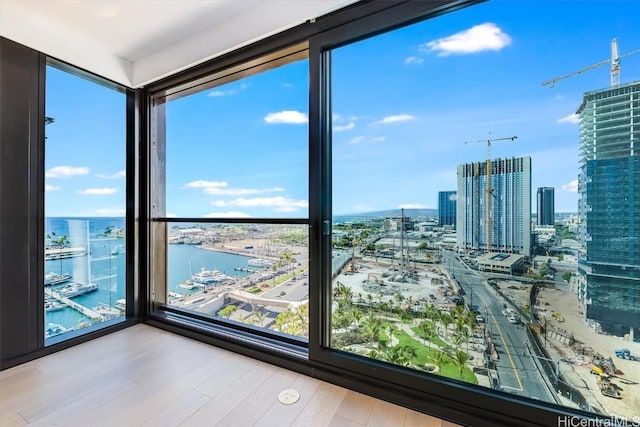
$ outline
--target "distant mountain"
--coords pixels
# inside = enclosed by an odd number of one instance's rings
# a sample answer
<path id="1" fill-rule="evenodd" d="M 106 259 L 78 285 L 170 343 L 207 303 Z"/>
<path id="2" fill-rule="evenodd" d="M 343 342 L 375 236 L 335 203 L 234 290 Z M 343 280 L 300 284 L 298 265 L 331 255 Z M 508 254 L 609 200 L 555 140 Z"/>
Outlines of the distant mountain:
<path id="1" fill-rule="evenodd" d="M 355 221 L 376 218 L 398 217 L 402 214 L 400 209 L 394 209 L 392 210 L 386 210 L 362 213 L 338 215 L 334 215 L 334 220 L 346 221 L 349 220 Z M 406 217 L 414 218 L 419 217 L 438 217 L 438 209 L 405 209 L 404 213 Z"/>

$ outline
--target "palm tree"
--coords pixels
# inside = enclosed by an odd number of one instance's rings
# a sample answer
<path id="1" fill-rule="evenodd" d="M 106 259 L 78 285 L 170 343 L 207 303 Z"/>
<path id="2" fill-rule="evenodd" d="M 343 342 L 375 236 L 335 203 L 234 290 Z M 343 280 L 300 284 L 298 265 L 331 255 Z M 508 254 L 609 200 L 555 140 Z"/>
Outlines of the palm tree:
<path id="1" fill-rule="evenodd" d="M 453 321 L 453 320 L 452 316 L 446 313 L 441 313 L 440 316 L 440 320 L 443 325 L 444 331 L 444 338 L 447 339 L 448 333 L 448 327 Z"/>
<path id="2" fill-rule="evenodd" d="M 401 308 L 401 305 L 404 300 L 404 296 L 400 293 L 396 293 L 395 295 L 394 293 L 394 298 L 398 304 L 398 307 Z"/>
<path id="3" fill-rule="evenodd" d="M 437 365 L 438 369 L 438 372 L 441 373 L 442 371 L 442 366 L 446 363 L 450 362 L 451 360 L 450 356 L 445 353 L 441 351 L 436 352 L 430 356 L 430 360 Z"/>
<path id="4" fill-rule="evenodd" d="M 424 343 L 426 346 L 428 341 L 428 347 L 431 348 L 431 343 L 434 338 L 436 333 L 433 323 L 426 321 L 422 321 L 418 326 L 419 331 L 424 341 Z"/>
<path id="5" fill-rule="evenodd" d="M 392 344 L 393 337 L 396 331 L 398 331 L 399 328 L 398 327 L 395 323 L 391 322 L 390 321 L 388 328 L 389 339 L 389 343 Z"/>
<path id="6" fill-rule="evenodd" d="M 359 330 L 360 326 L 360 322 L 363 316 L 363 313 L 357 308 L 353 308 L 349 313 L 352 320 L 355 325 L 357 331 Z"/>
<path id="7" fill-rule="evenodd" d="M 416 348 L 407 345 L 402 347 L 403 359 L 403 365 L 407 367 L 411 365 L 413 361 L 417 356 L 417 352 Z"/>
<path id="8" fill-rule="evenodd" d="M 457 350 L 455 354 L 454 361 L 455 364 L 457 368 L 458 366 L 460 378 L 461 380 L 463 377 L 463 372 L 466 366 L 466 364 L 469 359 L 469 358 L 468 354 L 460 350 Z"/>
<path id="9" fill-rule="evenodd" d="M 261 309 L 257 310 L 254 310 L 254 314 L 256 318 L 257 323 L 262 327 L 264 326 L 265 315 Z"/>
<path id="10" fill-rule="evenodd" d="M 380 327 L 380 320 L 373 315 L 373 313 L 369 313 L 369 315 L 365 319 L 363 323 L 363 332 L 362 330 L 363 337 L 368 338 L 371 345 L 377 340 Z"/>

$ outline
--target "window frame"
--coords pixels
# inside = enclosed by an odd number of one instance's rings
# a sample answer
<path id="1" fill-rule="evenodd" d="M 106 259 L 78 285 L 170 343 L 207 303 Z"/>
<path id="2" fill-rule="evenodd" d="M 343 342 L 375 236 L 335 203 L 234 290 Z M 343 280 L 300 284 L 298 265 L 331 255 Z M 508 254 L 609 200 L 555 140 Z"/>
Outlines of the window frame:
<path id="1" fill-rule="evenodd" d="M 45 123 L 42 119 L 42 142 L 39 146 L 39 169 L 43 172 L 38 178 L 38 217 L 43 219 L 38 224 L 38 253 L 37 284 L 38 305 L 41 312 L 38 323 L 38 339 L 42 344 L 42 348 L 57 351 L 85 341 L 138 323 L 142 313 L 141 309 L 142 295 L 138 292 L 140 281 L 140 270 L 138 260 L 140 244 L 138 239 L 140 195 L 139 176 L 140 165 L 137 160 L 144 134 L 140 133 L 140 119 L 142 91 L 137 91 L 59 59 L 42 54 L 39 72 L 42 77 L 41 107 L 43 116 L 46 115 L 45 106 L 46 101 L 47 67 L 52 67 L 76 77 L 121 93 L 125 96 L 124 120 L 125 124 L 125 149 L 123 153 L 125 157 L 125 231 L 126 235 L 125 246 L 126 250 L 125 261 L 125 298 L 126 302 L 124 319 L 120 318 L 103 322 L 47 340 L 44 337 L 44 280 L 45 270 L 44 249 L 45 191 L 44 175 L 45 165 Z"/>
<path id="2" fill-rule="evenodd" d="M 360 2 L 322 18 L 237 50 L 151 85 L 147 89 L 149 104 L 147 125 L 151 136 L 150 146 L 161 140 L 155 129 L 164 118 L 161 113 L 154 113 L 153 106 L 163 102 L 163 97 L 178 92 L 198 79 L 207 79 L 215 73 L 306 40 L 309 44 L 309 212 L 308 216 L 310 269 L 309 282 L 309 332 L 308 351 L 296 347 L 297 343 L 288 343 L 257 335 L 249 328 L 238 328 L 223 322 L 205 323 L 200 319 L 170 310 L 157 310 L 150 308 L 148 323 L 183 334 L 284 367 L 459 423 L 475 425 L 556 425 L 562 417 L 594 418 L 594 413 L 524 399 L 483 387 L 470 385 L 418 372 L 329 348 L 331 289 L 330 271 L 331 255 L 331 97 L 330 50 L 345 45 L 479 3 L 485 0 L 437 0 L 428 2 L 413 0 L 395 2 Z M 203 219 L 159 218 L 155 220 L 206 223 Z M 147 231 L 156 226 L 154 218 L 149 216 Z M 242 222 L 214 219 L 209 222 Z M 277 346 L 284 344 L 294 345 L 288 348 Z M 148 268 L 149 278 L 155 269 Z M 256 217 L 247 222 L 260 222 Z"/>
<path id="3" fill-rule="evenodd" d="M 292 348 L 297 357 L 306 359 L 308 343 L 306 339 L 281 333 L 272 329 L 262 328 L 212 316 L 208 316 L 171 306 L 166 303 L 167 288 L 168 226 L 173 223 L 222 224 L 306 225 L 311 236 L 313 228 L 309 213 L 302 217 L 234 218 L 166 217 L 166 103 L 179 98 L 202 92 L 235 81 L 308 58 L 308 45 L 306 41 L 299 41 L 283 47 L 221 63 L 206 73 L 198 74 L 169 86 L 164 85 L 148 92 L 149 100 L 149 126 L 151 139 L 148 153 L 149 185 L 149 205 L 148 209 L 149 237 L 148 242 L 152 256 L 149 260 L 148 273 L 149 315 L 156 318 L 189 319 L 207 326 L 213 331 L 224 331 L 223 335 L 234 335 L 243 340 L 256 337 Z"/>

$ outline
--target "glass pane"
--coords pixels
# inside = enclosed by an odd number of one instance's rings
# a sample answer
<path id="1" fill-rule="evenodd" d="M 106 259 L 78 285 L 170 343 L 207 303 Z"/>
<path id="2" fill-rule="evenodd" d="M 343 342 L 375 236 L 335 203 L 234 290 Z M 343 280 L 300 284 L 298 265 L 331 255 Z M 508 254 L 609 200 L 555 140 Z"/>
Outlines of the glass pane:
<path id="1" fill-rule="evenodd" d="M 166 217 L 235 218 L 256 217 L 265 218 L 288 217 L 307 218 L 308 211 L 308 60 L 293 62 L 204 91 L 171 101 L 166 104 Z"/>
<path id="2" fill-rule="evenodd" d="M 124 319 L 126 271 L 125 252 L 125 212 L 126 98 L 124 93 L 48 65 L 46 93 L 45 208 L 45 342 L 49 343 L 64 339 L 73 331 L 115 319 Z"/>
<path id="3" fill-rule="evenodd" d="M 168 301 L 171 306 L 261 327 L 304 338 L 308 338 L 308 227 L 304 225 L 226 224 L 201 224 L 173 223 L 169 225 L 168 256 Z"/>
<path id="4" fill-rule="evenodd" d="M 638 5 L 634 2 L 502 1 L 489 2 L 339 48 L 331 51 L 333 260 L 331 346 L 344 351 L 522 397 L 624 417 L 638 416 L 636 383 L 640 382 L 640 175 L 639 137 L 640 84 L 634 81 L 640 73 Z M 623 64 L 621 73 L 610 61 L 617 44 Z"/>

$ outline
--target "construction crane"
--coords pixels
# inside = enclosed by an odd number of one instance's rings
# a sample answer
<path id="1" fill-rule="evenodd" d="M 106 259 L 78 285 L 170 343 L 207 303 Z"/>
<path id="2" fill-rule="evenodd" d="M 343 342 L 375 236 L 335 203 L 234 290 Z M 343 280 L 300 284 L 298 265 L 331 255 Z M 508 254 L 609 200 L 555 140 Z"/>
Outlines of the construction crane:
<path id="1" fill-rule="evenodd" d="M 482 142 L 487 144 L 486 176 L 486 201 L 485 205 L 486 211 L 486 253 L 490 252 L 492 232 L 492 219 L 491 215 L 492 211 L 492 199 L 493 193 L 491 176 L 492 178 L 492 169 L 491 146 L 493 142 L 502 141 L 513 141 L 517 139 L 516 135 L 511 137 L 507 137 L 483 139 L 474 141 L 465 141 L 465 144 L 476 142 Z M 474 172 L 474 174 L 478 180 L 481 173 L 479 166 Z M 477 192 L 478 185 L 474 186 L 474 187 Z M 477 195 L 474 195 L 475 200 L 477 201 Z M 479 206 L 478 202 L 475 206 Z"/>
<path id="2" fill-rule="evenodd" d="M 604 65 L 611 64 L 610 72 L 611 82 L 611 87 L 615 87 L 620 85 L 620 59 L 640 52 L 640 48 L 621 55 L 618 54 L 617 40 L 614 38 L 611 43 L 611 58 L 604 60 L 592 65 L 566 75 L 547 80 L 542 83 L 543 87 L 549 85 L 553 88 L 556 82 L 585 72 L 599 67 Z"/>

